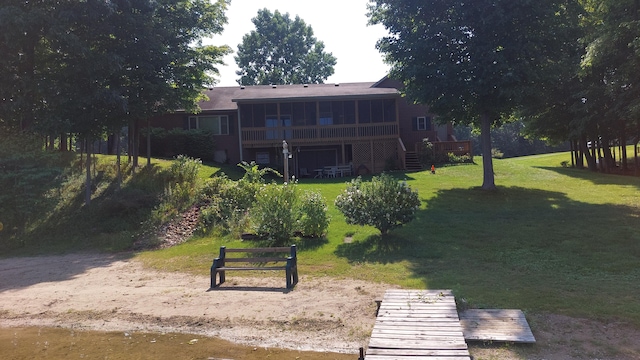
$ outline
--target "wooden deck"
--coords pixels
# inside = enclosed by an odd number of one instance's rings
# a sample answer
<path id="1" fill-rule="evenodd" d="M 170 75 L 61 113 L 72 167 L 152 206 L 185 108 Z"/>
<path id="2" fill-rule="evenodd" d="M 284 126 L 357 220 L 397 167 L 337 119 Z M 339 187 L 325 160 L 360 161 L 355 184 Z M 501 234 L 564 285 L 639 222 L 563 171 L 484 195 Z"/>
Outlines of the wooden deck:
<path id="1" fill-rule="evenodd" d="M 365 357 L 366 360 L 413 360 L 417 359 L 446 360 L 471 360 L 458 316 L 454 296 L 450 290 L 387 290 L 381 303 Z"/>
<path id="2" fill-rule="evenodd" d="M 527 322 L 523 312 L 521 310 L 507 309 L 469 309 L 459 314 L 461 324 L 462 324 L 465 340 L 488 341 L 498 341 L 522 343 L 535 343 L 536 341 Z"/>

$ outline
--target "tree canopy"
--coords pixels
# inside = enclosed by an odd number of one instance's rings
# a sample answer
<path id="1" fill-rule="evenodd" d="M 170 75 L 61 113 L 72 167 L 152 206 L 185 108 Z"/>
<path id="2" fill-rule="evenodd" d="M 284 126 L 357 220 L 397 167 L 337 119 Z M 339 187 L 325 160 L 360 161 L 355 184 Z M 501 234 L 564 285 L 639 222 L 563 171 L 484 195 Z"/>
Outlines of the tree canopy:
<path id="1" fill-rule="evenodd" d="M 273 14 L 266 8 L 258 11 L 257 17 L 251 19 L 256 28 L 243 37 L 242 43 L 238 45 L 238 51 L 235 57 L 236 62 L 240 70 L 235 73 L 241 77 L 237 80 L 240 85 L 296 84 L 311 83 L 321 83 L 334 73 L 335 57 L 330 53 L 325 52 L 324 43 L 315 38 L 312 28 L 297 16 L 292 20 L 288 13 L 282 14 L 276 10 Z"/>
<path id="2" fill-rule="evenodd" d="M 558 69 L 554 66 L 566 51 L 566 21 L 575 0 L 481 0 L 470 2 L 454 2 L 446 0 L 374 0 L 369 7 L 370 23 L 385 25 L 390 34 L 377 43 L 378 48 L 392 66 L 391 75 L 404 83 L 404 91 L 411 100 L 429 105 L 440 121 L 451 121 L 462 124 L 473 124 L 481 128 L 482 151 L 484 173 L 482 189 L 494 189 L 495 185 L 491 155 L 490 131 L 492 126 L 498 126 L 516 110 L 532 94 L 542 91 L 551 84 Z"/>
<path id="3" fill-rule="evenodd" d="M 31 1 L 7 0 L 0 9 L 0 47 L 4 55 L 1 59 L 0 118 L 6 126 L 20 124 L 36 130 L 43 129 L 59 133 L 64 132 L 95 136 L 103 133 L 103 127 L 125 126 L 129 118 L 142 119 L 159 112 L 172 111 L 179 108 L 194 110 L 203 88 L 212 83 L 222 56 L 230 51 L 227 46 L 201 46 L 201 38 L 221 32 L 226 20 L 224 14 L 227 4 L 225 0 L 143 0 L 133 1 L 121 0 L 105 1 L 89 0 Z"/>
<path id="4" fill-rule="evenodd" d="M 53 138 L 57 135 L 70 134 L 86 140 L 94 140 L 129 124 L 131 139 L 138 139 L 139 122 L 156 114 L 180 109 L 195 110 L 203 88 L 214 82 L 213 75 L 217 73 L 216 66 L 230 50 L 227 46 L 202 46 L 201 38 L 221 32 L 226 20 L 224 14 L 228 0 L 113 0 L 109 1 L 89 0 L 30 1 L 6 0 L 0 8 L 0 49 L 3 55 L 0 60 L 0 126 L 27 129 Z M 135 156 L 137 146 L 129 144 Z"/>

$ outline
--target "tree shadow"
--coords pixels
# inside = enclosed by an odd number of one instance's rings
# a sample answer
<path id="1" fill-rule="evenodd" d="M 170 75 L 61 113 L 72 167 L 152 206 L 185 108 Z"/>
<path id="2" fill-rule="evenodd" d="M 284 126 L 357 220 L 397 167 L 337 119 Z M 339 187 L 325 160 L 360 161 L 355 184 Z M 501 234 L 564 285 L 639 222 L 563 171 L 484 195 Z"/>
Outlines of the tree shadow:
<path id="1" fill-rule="evenodd" d="M 561 175 L 573 178 L 589 181 L 594 184 L 601 185 L 619 185 L 634 186 L 640 189 L 640 178 L 634 176 L 630 176 L 618 174 L 609 174 L 591 171 L 587 169 L 582 169 L 567 167 L 551 167 L 537 166 L 536 168 L 555 172 Z"/>
<path id="2" fill-rule="evenodd" d="M 2 273 L 2 281 L 0 281 L 0 293 L 7 291 L 29 287 L 40 283 L 55 282 L 60 282 L 72 279 L 83 273 L 93 268 L 108 267 L 116 261 L 122 261 L 132 257 L 131 253 L 110 254 L 90 253 L 75 253 L 71 254 L 30 257 L 19 257 L 0 259 L 0 273 Z"/>
<path id="3" fill-rule="evenodd" d="M 248 241 L 255 247 L 266 247 L 285 246 L 296 245 L 297 251 L 311 251 L 320 248 L 328 243 L 328 239 L 325 237 L 310 238 L 300 237 L 292 238 L 288 242 L 283 244 L 279 242 L 277 243 L 272 240 L 256 238 Z"/>
<path id="4" fill-rule="evenodd" d="M 637 225 L 640 209 L 621 205 L 585 203 L 571 199 L 561 192 L 515 187 L 509 187 L 490 192 L 473 189 L 456 189 L 442 190 L 427 201 L 426 208 L 418 212 L 415 221 L 391 232 L 388 244 L 381 244 L 375 236 L 348 244 L 338 244 L 335 254 L 354 263 L 365 262 L 375 265 L 406 261 L 411 278 L 419 280 L 431 289 L 453 289 L 457 296 L 465 297 L 473 306 L 484 305 L 542 309 L 552 311 L 563 308 L 579 309 L 585 298 L 590 298 L 589 310 L 596 308 L 603 313 L 611 313 L 611 307 L 628 308 L 629 317 L 640 323 L 640 305 L 630 304 L 625 298 L 640 296 L 640 289 L 636 286 L 640 278 L 640 229 Z"/>
<path id="5" fill-rule="evenodd" d="M 338 245 L 335 251 L 335 255 L 348 259 L 351 263 L 371 262 L 384 264 L 399 261 L 403 259 L 402 250 L 409 244 L 404 237 L 388 234 L 384 236 L 380 235 L 371 235 L 361 241 L 357 241 L 350 243 L 345 243 Z"/>
<path id="6" fill-rule="evenodd" d="M 329 243 L 328 238 L 324 237 L 308 238 L 303 238 L 305 237 L 300 238 L 295 242 L 298 250 L 303 251 L 312 251 L 317 249 Z"/>

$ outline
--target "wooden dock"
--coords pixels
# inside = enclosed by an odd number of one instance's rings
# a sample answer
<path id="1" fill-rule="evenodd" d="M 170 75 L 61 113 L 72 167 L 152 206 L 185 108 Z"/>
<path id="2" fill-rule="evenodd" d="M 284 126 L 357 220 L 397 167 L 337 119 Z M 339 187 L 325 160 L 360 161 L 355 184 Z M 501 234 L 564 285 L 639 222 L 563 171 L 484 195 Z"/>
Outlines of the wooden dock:
<path id="1" fill-rule="evenodd" d="M 365 360 L 414 360 L 418 359 L 445 360 L 470 360 L 470 356 L 459 319 L 454 297 L 450 290 L 387 290 L 381 303 L 366 353 Z"/>
<path id="2" fill-rule="evenodd" d="M 536 343 L 535 338 L 527 322 L 524 314 L 521 310 L 511 309 L 470 309 L 460 313 L 459 315 L 465 339 L 479 341 L 499 341 L 519 343 Z"/>

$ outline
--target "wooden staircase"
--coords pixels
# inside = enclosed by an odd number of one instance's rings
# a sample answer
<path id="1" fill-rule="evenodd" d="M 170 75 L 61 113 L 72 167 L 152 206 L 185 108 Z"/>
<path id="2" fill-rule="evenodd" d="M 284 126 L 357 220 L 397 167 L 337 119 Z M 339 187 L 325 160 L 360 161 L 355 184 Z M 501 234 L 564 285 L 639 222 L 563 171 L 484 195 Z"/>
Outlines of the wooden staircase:
<path id="1" fill-rule="evenodd" d="M 418 158 L 418 154 L 415 152 L 411 152 L 407 151 L 405 154 L 405 167 L 407 171 L 419 171 L 423 170 L 422 166 Z"/>

